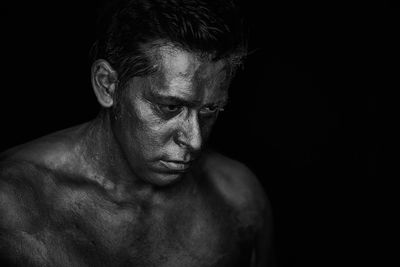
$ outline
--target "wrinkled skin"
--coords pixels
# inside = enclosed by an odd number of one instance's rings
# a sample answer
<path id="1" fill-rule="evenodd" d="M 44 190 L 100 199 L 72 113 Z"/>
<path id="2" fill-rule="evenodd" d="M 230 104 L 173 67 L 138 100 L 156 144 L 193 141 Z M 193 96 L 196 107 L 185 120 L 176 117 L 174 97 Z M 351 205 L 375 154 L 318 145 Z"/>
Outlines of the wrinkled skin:
<path id="1" fill-rule="evenodd" d="M 227 100 L 227 88 L 229 81 L 229 66 L 227 61 L 212 62 L 206 58 L 166 45 L 153 52 L 155 67 L 159 70 L 150 76 L 132 79 L 115 99 L 114 107 L 104 110 L 94 121 L 50 135 L 10 150 L 1 155 L 0 178 L 0 261 L 20 266 L 144 266 L 186 267 L 209 266 L 272 266 L 271 250 L 271 218 L 269 204 L 255 176 L 242 164 L 211 151 L 201 151 L 221 108 Z"/>

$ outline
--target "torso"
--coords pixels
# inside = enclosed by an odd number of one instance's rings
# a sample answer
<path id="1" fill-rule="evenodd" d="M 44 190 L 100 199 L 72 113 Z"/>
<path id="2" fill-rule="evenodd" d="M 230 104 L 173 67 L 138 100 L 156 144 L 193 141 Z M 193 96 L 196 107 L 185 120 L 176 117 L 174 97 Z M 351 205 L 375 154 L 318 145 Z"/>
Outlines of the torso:
<path id="1" fill-rule="evenodd" d="M 61 219 L 59 225 L 62 230 L 56 234 L 67 240 L 74 240 L 66 245 L 70 253 L 76 257 L 84 260 L 87 265 L 100 266 L 172 266 L 246 266 L 245 262 L 250 260 L 251 252 L 252 230 L 243 228 L 234 209 L 222 201 L 216 192 L 204 188 L 196 192 L 189 191 L 184 195 L 172 199 L 140 203 L 133 201 L 122 203 L 117 203 L 107 199 L 98 190 L 88 189 L 73 189 L 66 183 L 58 192 L 53 207 Z"/>
<path id="2" fill-rule="evenodd" d="M 39 265 L 46 263 L 50 266 L 155 266 L 159 267 L 224 266 L 247 266 L 251 260 L 256 228 L 257 212 L 244 202 L 240 192 L 230 191 L 218 179 L 230 179 L 212 170 L 215 166 L 208 164 L 208 158 L 199 165 L 201 176 L 194 177 L 197 183 L 178 193 L 165 194 L 164 191 L 173 189 L 160 189 L 141 195 L 133 195 L 128 198 L 116 199 L 109 196 L 103 188 L 82 177 L 71 177 L 67 172 L 51 170 L 39 165 L 23 162 L 12 163 L 16 166 L 15 176 L 24 172 L 30 175 L 28 183 L 32 185 L 38 210 L 32 227 L 25 234 L 29 235 L 26 240 L 32 240 L 26 253 L 36 253 L 35 260 Z M 237 193 L 239 199 L 230 199 Z"/>

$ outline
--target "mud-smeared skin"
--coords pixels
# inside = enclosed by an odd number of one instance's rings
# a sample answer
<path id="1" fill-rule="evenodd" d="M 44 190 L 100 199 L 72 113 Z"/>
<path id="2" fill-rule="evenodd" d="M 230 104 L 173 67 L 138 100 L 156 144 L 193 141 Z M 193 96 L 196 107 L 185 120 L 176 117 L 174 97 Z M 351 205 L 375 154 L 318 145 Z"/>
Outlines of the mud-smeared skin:
<path id="1" fill-rule="evenodd" d="M 265 197 L 257 180 L 247 168 L 237 162 L 210 151 L 200 153 L 218 114 L 218 109 L 227 99 L 228 67 L 224 61 L 212 62 L 191 53 L 167 45 L 155 52 L 157 73 L 149 77 L 133 78 L 120 96 L 116 113 L 103 112 L 91 122 L 47 136 L 3 153 L 0 157 L 0 260 L 21 266 L 78 267 L 82 266 L 199 267 L 250 266 L 251 258 L 262 259 L 270 242 L 269 211 Z M 176 166 L 183 166 L 185 170 L 174 170 Z"/>
<path id="2" fill-rule="evenodd" d="M 69 173 L 67 166 L 59 167 L 55 170 L 36 159 L 34 160 L 18 156 L 11 160 L 3 161 L 2 167 L 1 196 L 1 224 L 2 228 L 1 249 L 5 254 L 17 257 L 21 266 L 61 266 L 168 266 L 172 267 L 211 266 L 248 266 L 258 228 L 262 218 L 262 205 L 253 187 L 258 184 L 240 164 L 216 154 L 208 154 L 192 169 L 198 173 L 194 178 L 195 183 L 186 183 L 183 178 L 176 187 L 138 191 L 135 195 L 114 196 L 86 177 Z M 46 155 L 57 158 L 59 154 Z M 27 258 L 21 263 L 22 256 Z"/>

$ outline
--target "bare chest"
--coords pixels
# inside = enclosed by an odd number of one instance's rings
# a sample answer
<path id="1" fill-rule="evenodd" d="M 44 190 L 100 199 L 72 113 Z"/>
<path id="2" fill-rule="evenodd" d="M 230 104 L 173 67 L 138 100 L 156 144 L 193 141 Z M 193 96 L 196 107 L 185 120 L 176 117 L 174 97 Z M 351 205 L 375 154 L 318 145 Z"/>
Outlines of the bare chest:
<path id="1" fill-rule="evenodd" d="M 176 267 L 183 266 L 187 267 L 196 266 L 246 266 L 251 256 L 251 232 L 247 229 L 243 229 L 238 222 L 234 211 L 228 207 L 212 200 L 200 200 L 196 199 L 172 204 L 162 204 L 149 207 L 137 205 L 112 206 L 104 203 L 78 202 L 71 206 L 78 205 L 71 216 L 66 215 L 65 226 L 60 233 L 67 241 L 68 251 L 73 257 L 77 257 L 87 265 L 104 266 L 143 266 Z"/>

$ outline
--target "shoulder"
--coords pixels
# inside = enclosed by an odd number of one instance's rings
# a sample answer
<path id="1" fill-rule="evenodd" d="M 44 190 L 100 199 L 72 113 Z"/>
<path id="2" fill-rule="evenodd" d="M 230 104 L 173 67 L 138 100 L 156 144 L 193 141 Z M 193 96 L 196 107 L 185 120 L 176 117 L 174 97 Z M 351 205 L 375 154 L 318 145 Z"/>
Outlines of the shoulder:
<path id="1" fill-rule="evenodd" d="M 25 262 L 26 258 L 32 251 L 36 251 L 37 257 L 41 257 L 42 243 L 36 238 L 37 234 L 42 232 L 46 224 L 46 210 L 40 189 L 42 182 L 38 178 L 36 182 L 34 177 L 41 176 L 41 171 L 35 166 L 26 162 L 10 161 L 4 161 L 0 163 L 0 264 L 6 262 L 10 264 L 18 263 L 22 265 L 31 266 L 30 261 Z"/>
<path id="2" fill-rule="evenodd" d="M 36 221 L 36 217 L 41 218 L 37 213 L 39 205 L 35 205 L 41 202 L 47 187 L 54 180 L 55 168 L 65 160 L 65 156 L 61 151 L 66 150 L 65 145 L 52 136 L 47 136 L 13 148 L 12 148 L 0 154 L 0 226 L 4 228 L 17 228 L 26 232 L 30 221 Z"/>
<path id="3" fill-rule="evenodd" d="M 271 213 L 269 201 L 259 180 L 253 172 L 246 166 L 242 163 L 215 152 L 209 152 L 205 157 L 203 164 L 209 180 L 213 187 L 224 200 L 240 214 L 243 223 L 254 224 L 258 224 L 262 222 L 264 217 Z"/>
<path id="4" fill-rule="evenodd" d="M 71 150 L 68 140 L 62 132 L 58 132 L 32 141 L 10 149 L 0 154 L 0 227 L 5 229 L 28 232 L 36 231 L 39 223 L 45 219 L 43 215 L 47 213 L 46 206 L 50 202 L 48 198 L 54 188 L 55 177 L 58 177 L 58 170 L 62 169 L 70 160 Z"/>
<path id="5" fill-rule="evenodd" d="M 71 164 L 75 164 L 75 154 L 70 135 L 63 133 L 56 133 L 13 148 L 0 154 L 0 265 L 5 261 L 17 263 L 21 266 L 44 266 L 47 261 L 47 245 L 55 240 L 57 225 L 67 214 L 58 208 L 65 206 L 66 199 L 65 194 L 71 191 L 65 183 L 76 178 L 69 176 Z M 63 197 L 60 201 L 61 194 Z"/>
<path id="6" fill-rule="evenodd" d="M 10 161 L 28 162 L 37 165 L 56 168 L 63 164 L 71 161 L 73 156 L 77 154 L 76 147 L 77 140 L 79 140 L 79 129 L 85 127 L 81 125 L 50 134 L 24 144 L 12 148 L 0 154 L 0 161 Z"/>
<path id="7" fill-rule="evenodd" d="M 25 156 L 4 157 L 0 163 L 0 265 L 6 263 L 15 266 L 48 266 L 49 254 L 49 244 L 58 244 L 57 233 L 57 223 L 62 219 L 64 214 L 60 214 L 56 208 L 55 203 L 59 203 L 58 198 L 60 192 L 58 183 L 56 179 L 59 175 L 44 165 Z"/>
<path id="8" fill-rule="evenodd" d="M 43 188 L 43 176 L 47 174 L 35 165 L 26 162 L 6 160 L 0 163 L 0 227 L 4 230 L 17 230 L 27 232 L 35 232 L 38 224 L 41 220 L 42 214 L 40 207 L 41 207 L 42 198 L 40 192 Z"/>
<path id="9" fill-rule="evenodd" d="M 30 221 L 35 222 L 37 218 L 43 218 L 42 215 L 47 213 L 46 205 L 51 205 L 54 198 L 58 198 L 55 193 L 68 182 L 74 184 L 74 181 L 80 181 L 85 178 L 82 174 L 82 169 L 77 167 L 81 166 L 81 155 L 76 140 L 80 139 L 79 138 L 76 127 L 49 135 L 10 149 L 0 154 L 0 227 L 11 227 L 24 229 L 26 231 Z"/>
<path id="10" fill-rule="evenodd" d="M 274 266 L 273 245 L 273 222 L 271 205 L 265 193 L 261 184 L 252 171 L 243 164 L 237 161 L 216 153 L 211 153 L 205 156 L 203 167 L 204 166 L 207 179 L 214 189 L 234 211 L 236 219 L 240 226 L 254 234 L 254 246 L 255 258 L 253 258 L 257 266 L 266 266 L 267 262 L 271 262 L 271 266 Z"/>

